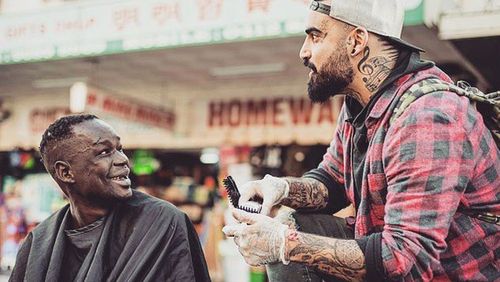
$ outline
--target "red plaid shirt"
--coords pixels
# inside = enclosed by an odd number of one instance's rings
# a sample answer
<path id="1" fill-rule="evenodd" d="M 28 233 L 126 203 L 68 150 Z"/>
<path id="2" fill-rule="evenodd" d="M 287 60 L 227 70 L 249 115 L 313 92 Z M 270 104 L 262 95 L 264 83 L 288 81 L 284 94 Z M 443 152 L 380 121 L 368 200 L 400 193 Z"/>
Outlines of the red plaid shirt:
<path id="1" fill-rule="evenodd" d="M 464 214 L 470 211 L 476 211 L 500 214 L 500 167 L 499 152 L 479 113 L 471 105 L 468 99 L 452 93 L 439 92 L 426 95 L 414 101 L 389 128 L 389 120 L 395 106 L 394 101 L 412 85 L 426 78 L 432 77 L 447 81 L 452 81 L 442 71 L 434 67 L 416 73 L 404 76 L 398 80 L 383 93 L 368 115 L 366 122 L 369 143 L 364 168 L 362 183 L 357 183 L 361 188 L 361 197 L 356 217 L 355 236 L 358 240 L 375 234 L 380 241 L 384 279 L 411 281 L 500 281 L 500 226 L 482 221 Z M 319 168 L 325 171 L 337 182 L 344 185 L 347 198 L 354 204 L 353 172 L 351 154 L 353 129 L 342 110 L 335 136 Z"/>

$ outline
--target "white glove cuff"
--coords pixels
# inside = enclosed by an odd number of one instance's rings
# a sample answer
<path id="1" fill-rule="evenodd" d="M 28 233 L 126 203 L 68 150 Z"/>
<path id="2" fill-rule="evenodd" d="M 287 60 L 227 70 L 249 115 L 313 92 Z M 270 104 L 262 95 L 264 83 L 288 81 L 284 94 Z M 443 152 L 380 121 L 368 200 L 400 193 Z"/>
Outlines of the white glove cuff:
<path id="1" fill-rule="evenodd" d="M 283 190 L 283 192 L 280 199 L 279 198 L 280 201 L 288 197 L 290 188 L 288 182 L 282 178 L 271 176 L 273 175 L 266 174 L 263 180 L 269 181 L 270 183 L 276 187 L 284 189 Z"/>
<path id="2" fill-rule="evenodd" d="M 290 189 L 290 185 L 289 185 L 288 181 L 285 180 L 280 178 L 280 180 L 282 180 L 283 181 L 285 186 L 285 190 L 283 195 L 283 199 L 284 199 L 288 198 Z"/>
<path id="3" fill-rule="evenodd" d="M 282 238 L 281 244 L 279 252 L 280 252 L 280 258 L 281 262 L 285 265 L 287 265 L 291 262 L 290 261 L 287 257 L 286 259 L 286 246 L 288 226 L 281 224 L 280 227 L 280 231 L 279 231 Z"/>

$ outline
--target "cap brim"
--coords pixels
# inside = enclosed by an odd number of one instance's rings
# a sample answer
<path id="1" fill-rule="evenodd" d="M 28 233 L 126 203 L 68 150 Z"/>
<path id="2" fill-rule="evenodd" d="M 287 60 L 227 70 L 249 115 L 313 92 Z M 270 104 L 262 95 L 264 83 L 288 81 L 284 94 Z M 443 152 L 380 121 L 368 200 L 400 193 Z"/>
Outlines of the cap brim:
<path id="1" fill-rule="evenodd" d="M 408 48 L 417 51 L 421 52 L 425 52 L 425 50 L 421 48 L 407 42 L 399 38 L 394 37 L 390 36 L 384 36 L 384 37 L 392 42 L 397 45 L 401 47 Z"/>

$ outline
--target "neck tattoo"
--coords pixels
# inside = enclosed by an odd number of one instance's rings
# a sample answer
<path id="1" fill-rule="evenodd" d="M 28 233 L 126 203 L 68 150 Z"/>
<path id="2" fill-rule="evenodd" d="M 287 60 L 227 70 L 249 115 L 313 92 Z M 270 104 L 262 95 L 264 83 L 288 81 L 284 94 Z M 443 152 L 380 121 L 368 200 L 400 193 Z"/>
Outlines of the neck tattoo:
<path id="1" fill-rule="evenodd" d="M 389 75 L 397 58 L 398 57 L 391 54 L 388 55 L 382 54 L 378 56 L 370 57 L 370 48 L 366 47 L 363 52 L 363 57 L 360 61 L 358 65 L 358 69 L 363 76 L 363 81 L 367 90 L 373 93 L 379 88 L 382 83 Z"/>

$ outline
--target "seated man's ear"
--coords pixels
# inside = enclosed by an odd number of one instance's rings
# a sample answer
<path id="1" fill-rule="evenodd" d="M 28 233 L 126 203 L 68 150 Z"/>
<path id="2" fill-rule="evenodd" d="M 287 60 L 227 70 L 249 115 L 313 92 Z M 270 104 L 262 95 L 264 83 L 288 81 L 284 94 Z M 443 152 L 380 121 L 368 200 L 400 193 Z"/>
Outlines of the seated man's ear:
<path id="1" fill-rule="evenodd" d="M 67 162 L 63 161 L 56 161 L 54 165 L 55 175 L 57 179 L 65 183 L 75 183 L 73 172 L 72 173 L 71 167 Z"/>

